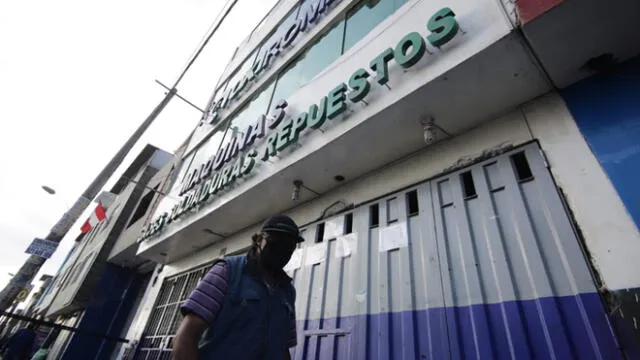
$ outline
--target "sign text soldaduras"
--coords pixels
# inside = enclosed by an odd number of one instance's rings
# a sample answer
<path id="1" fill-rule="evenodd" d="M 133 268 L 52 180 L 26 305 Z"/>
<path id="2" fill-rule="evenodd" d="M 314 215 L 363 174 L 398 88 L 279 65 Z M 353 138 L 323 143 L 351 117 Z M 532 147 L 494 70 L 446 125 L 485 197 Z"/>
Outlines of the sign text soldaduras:
<path id="1" fill-rule="evenodd" d="M 297 142 L 304 131 L 318 129 L 327 121 L 331 121 L 345 112 L 349 103 L 361 102 L 370 92 L 372 82 L 384 86 L 389 80 L 389 62 L 394 61 L 403 68 L 411 68 L 423 58 L 427 49 L 427 42 L 438 48 L 452 40 L 459 30 L 453 10 L 445 7 L 431 17 L 426 26 L 429 33 L 425 38 L 417 32 L 406 34 L 394 48 L 387 48 L 369 62 L 368 67 L 356 69 L 346 82 L 341 82 L 316 103 L 309 105 L 308 110 L 291 117 L 287 117 L 286 110 L 288 103 L 284 100 L 279 101 L 269 116 L 262 115 L 242 132 L 238 132 L 226 146 L 222 147 L 204 163 L 190 171 L 185 177 L 180 191 L 181 199 L 169 212 L 165 212 L 146 226 L 138 240 L 142 241 L 157 234 L 167 225 L 191 210 L 204 204 L 215 195 L 238 180 L 250 176 L 258 160 L 267 161 L 271 158 L 277 156 L 291 145 Z M 266 137 L 266 141 L 259 148 L 251 148 L 257 140 Z M 249 151 L 240 156 L 245 149 Z"/>

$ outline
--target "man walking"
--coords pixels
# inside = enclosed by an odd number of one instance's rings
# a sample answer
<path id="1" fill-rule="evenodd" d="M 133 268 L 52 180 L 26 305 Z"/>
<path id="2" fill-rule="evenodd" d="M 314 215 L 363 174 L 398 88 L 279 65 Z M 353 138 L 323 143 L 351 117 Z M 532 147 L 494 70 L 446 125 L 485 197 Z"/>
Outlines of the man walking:
<path id="1" fill-rule="evenodd" d="M 252 246 L 247 256 L 236 256 L 218 260 L 200 282 L 181 308 L 184 318 L 174 340 L 173 353 L 173 360 L 207 360 L 212 359 L 275 360 L 290 359 L 289 348 L 295 346 L 297 342 L 295 315 L 295 290 L 283 269 L 290 259 L 298 243 L 302 241 L 298 227 L 292 219 L 284 215 L 275 215 L 265 222 L 260 233 L 252 236 Z"/>

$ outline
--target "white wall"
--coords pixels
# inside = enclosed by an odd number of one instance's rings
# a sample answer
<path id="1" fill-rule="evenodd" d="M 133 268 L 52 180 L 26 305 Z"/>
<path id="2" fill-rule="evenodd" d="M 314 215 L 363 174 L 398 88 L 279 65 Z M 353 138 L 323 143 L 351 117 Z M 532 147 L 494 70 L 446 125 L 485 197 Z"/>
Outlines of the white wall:
<path id="1" fill-rule="evenodd" d="M 553 176 L 557 184 L 564 192 L 569 206 L 582 233 L 594 265 L 601 276 L 606 287 L 612 290 L 631 288 L 640 286 L 640 274 L 636 260 L 640 257 L 640 234 L 608 178 L 582 136 L 572 116 L 560 96 L 547 96 L 524 107 L 524 112 L 534 137 L 538 139 L 548 158 Z"/>
<path id="2" fill-rule="evenodd" d="M 592 262 L 599 272 L 608 288 L 615 290 L 640 285 L 640 277 L 633 259 L 640 257 L 640 236 L 608 179 L 582 137 L 573 119 L 560 96 L 554 93 L 535 100 L 504 116 L 460 136 L 433 145 L 420 152 L 368 175 L 351 181 L 320 198 L 302 205 L 289 213 L 299 225 L 314 221 L 326 207 L 337 200 L 358 204 L 437 175 L 454 165 L 463 165 L 491 152 L 509 145 L 516 146 L 535 139 L 539 141 L 549 161 L 553 178 L 567 197 L 568 204 L 583 235 L 592 257 Z M 168 277 L 208 262 L 219 256 L 221 249 L 226 247 L 229 254 L 249 246 L 251 234 L 258 231 L 259 223 L 251 227 L 221 242 L 165 267 L 161 277 Z M 140 337 L 162 281 L 160 277 L 155 287 L 143 301 L 143 311 L 131 327 L 128 338 L 135 339 Z"/>

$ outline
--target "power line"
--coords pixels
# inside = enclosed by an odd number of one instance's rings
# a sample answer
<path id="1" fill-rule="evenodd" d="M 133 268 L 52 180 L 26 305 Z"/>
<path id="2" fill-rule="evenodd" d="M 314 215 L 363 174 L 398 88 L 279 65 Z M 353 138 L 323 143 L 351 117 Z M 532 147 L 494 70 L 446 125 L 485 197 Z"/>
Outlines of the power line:
<path id="1" fill-rule="evenodd" d="M 212 25 L 213 29 L 208 31 L 209 33 L 202 44 L 188 62 L 181 74 L 176 81 L 172 88 L 175 88 L 183 78 L 200 54 L 216 32 L 226 17 L 230 12 L 237 2 L 237 0 L 230 0 L 225 4 L 225 8 L 228 4 L 229 5 L 225 12 L 223 7 L 223 9 Z"/>
<path id="2" fill-rule="evenodd" d="M 191 67 L 237 2 L 237 0 L 229 0 L 225 9 L 219 13 L 203 43 L 199 47 L 187 64 L 174 84 L 162 100 L 152 111 L 144 121 L 135 131 L 125 143 L 72 206 L 51 229 L 46 239 L 59 243 L 66 235 L 72 226 L 80 217 L 107 182 L 111 176 L 122 163 L 126 157 L 144 133 L 177 93 L 177 86 Z M 23 264 L 16 274 L 0 292 L 0 310 L 5 310 L 11 305 L 21 289 L 31 282 L 46 260 L 45 259 L 32 254 Z"/>

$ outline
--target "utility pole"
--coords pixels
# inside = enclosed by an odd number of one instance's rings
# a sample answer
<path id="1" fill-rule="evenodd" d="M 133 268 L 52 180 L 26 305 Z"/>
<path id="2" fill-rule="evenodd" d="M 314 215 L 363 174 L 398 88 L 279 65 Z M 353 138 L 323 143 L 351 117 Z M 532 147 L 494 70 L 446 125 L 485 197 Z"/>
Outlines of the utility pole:
<path id="1" fill-rule="evenodd" d="M 157 105 L 151 113 L 126 142 L 71 207 L 52 228 L 45 239 L 59 243 L 82 214 L 120 165 L 136 143 L 170 101 L 177 93 L 176 88 L 185 75 L 237 2 L 237 0 L 228 0 L 208 31 L 203 42 L 191 58 L 174 84 L 165 95 L 164 99 Z M 6 310 L 13 302 L 20 291 L 31 283 L 37 273 L 47 259 L 31 254 L 9 283 L 0 293 L 0 311 Z"/>
<path id="2" fill-rule="evenodd" d="M 175 95 L 176 91 L 175 86 L 166 94 L 164 98 L 125 143 L 71 207 L 53 227 L 45 239 L 59 243 L 101 190 L 111 176 L 121 164 L 134 145 Z M 7 309 L 21 290 L 30 283 L 47 259 L 34 255 L 30 255 L 26 261 L 18 271 L 11 279 L 9 283 L 0 293 L 0 311 Z"/>

